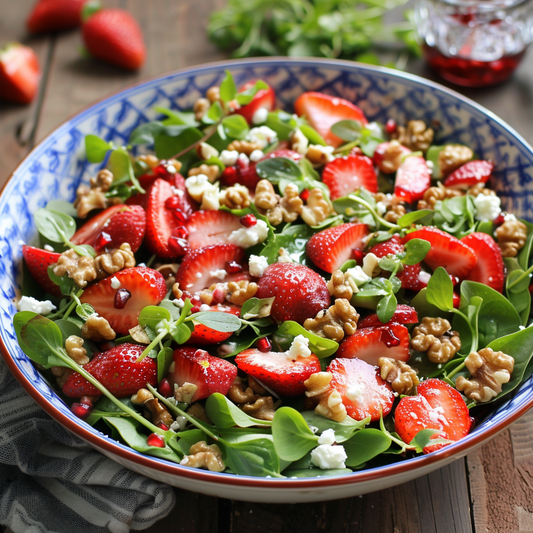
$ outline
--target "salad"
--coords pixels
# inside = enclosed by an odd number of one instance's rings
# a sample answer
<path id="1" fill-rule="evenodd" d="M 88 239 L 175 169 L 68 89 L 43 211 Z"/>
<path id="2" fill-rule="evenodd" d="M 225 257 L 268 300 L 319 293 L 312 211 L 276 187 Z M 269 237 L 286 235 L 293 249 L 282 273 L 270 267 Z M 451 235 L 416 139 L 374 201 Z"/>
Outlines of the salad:
<path id="1" fill-rule="evenodd" d="M 501 210 L 500 198 L 487 186 L 494 164 L 478 158 L 471 148 L 458 144 L 439 144 L 436 133 L 422 121 L 374 123 L 352 102 L 317 92 L 304 92 L 294 103 L 294 113 L 276 108 L 275 91 L 260 79 L 237 88 L 229 72 L 219 87 L 211 87 L 189 113 L 157 107 L 160 119 L 137 126 L 125 147 L 89 134 L 85 141 L 88 162 L 101 166 L 88 183 L 80 185 L 74 203 L 54 200 L 34 214 L 41 244 L 21 247 L 28 275 L 13 321 L 19 344 L 77 416 L 135 450 L 189 467 L 234 474 L 278 478 L 338 475 L 434 451 L 464 438 L 489 405 L 510 393 L 533 373 L 533 330 L 530 326 L 533 225 Z"/>

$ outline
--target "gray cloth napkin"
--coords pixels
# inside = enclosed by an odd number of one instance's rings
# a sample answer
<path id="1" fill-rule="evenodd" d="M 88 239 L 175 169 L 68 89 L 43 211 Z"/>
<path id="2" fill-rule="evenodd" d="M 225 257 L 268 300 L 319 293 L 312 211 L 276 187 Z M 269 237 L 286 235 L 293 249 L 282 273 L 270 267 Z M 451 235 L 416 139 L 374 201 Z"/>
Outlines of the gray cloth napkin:
<path id="1" fill-rule="evenodd" d="M 145 530 L 170 512 L 175 502 L 172 487 L 135 473 L 97 452 L 48 416 L 23 389 L 12 375 L 4 362 L 0 357 L 0 523 L 16 533 L 126 533 L 132 529 Z"/>

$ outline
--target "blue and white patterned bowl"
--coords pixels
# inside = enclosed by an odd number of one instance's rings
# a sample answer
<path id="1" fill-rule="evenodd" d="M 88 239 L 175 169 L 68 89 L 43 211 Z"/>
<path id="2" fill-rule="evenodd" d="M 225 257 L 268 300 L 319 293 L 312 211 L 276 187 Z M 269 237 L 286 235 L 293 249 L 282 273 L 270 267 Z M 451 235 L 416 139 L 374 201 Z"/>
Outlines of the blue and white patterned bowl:
<path id="1" fill-rule="evenodd" d="M 84 135 L 92 133 L 119 144 L 125 143 L 134 127 L 155 118 L 154 105 L 187 110 L 212 85 L 221 83 L 225 69 L 230 71 L 238 84 L 251 79 L 262 78 L 274 87 L 281 107 L 287 110 L 302 91 L 315 90 L 343 97 L 358 104 L 369 119 L 384 122 L 390 117 L 403 124 L 412 119 L 421 119 L 434 126 L 438 142 L 455 141 L 472 147 L 481 158 L 494 161 L 496 170 L 491 184 L 501 197 L 505 208 L 521 217 L 533 218 L 533 149 L 511 128 L 487 110 L 456 93 L 434 83 L 396 71 L 339 61 L 323 60 L 289 60 L 285 58 L 221 62 L 184 70 L 145 82 L 118 93 L 88 108 L 61 126 L 36 147 L 17 169 L 0 196 L 0 348 L 9 367 L 30 395 L 56 420 L 105 454 L 136 471 L 178 487 L 213 495 L 242 500 L 268 502 L 298 502 L 327 500 L 357 495 L 392 486 L 428 473 L 468 453 L 501 431 L 533 405 L 532 379 L 522 385 L 512 397 L 461 441 L 428 455 L 414 458 L 392 465 L 366 470 L 343 476 L 306 479 L 268 479 L 213 473 L 185 467 L 140 454 L 104 435 L 76 417 L 51 389 L 18 346 L 12 323 L 16 309 L 13 301 L 21 281 L 21 241 L 32 242 L 37 235 L 31 215 L 50 200 L 57 198 L 73 201 L 78 184 L 96 173 L 97 167 L 86 162 L 84 152 Z"/>

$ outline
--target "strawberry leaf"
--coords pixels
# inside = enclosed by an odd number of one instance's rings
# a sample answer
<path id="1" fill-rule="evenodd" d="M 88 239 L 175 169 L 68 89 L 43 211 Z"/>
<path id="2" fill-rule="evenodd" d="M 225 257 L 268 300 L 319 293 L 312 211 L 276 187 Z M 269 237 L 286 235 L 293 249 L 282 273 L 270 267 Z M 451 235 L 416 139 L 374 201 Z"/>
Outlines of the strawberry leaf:
<path id="1" fill-rule="evenodd" d="M 276 451 L 280 458 L 289 461 L 295 461 L 302 458 L 311 450 L 317 446 L 318 440 L 318 436 L 312 432 L 303 416 L 295 409 L 288 407 L 281 407 L 276 412 L 272 424 L 272 433 L 274 440 L 274 444 Z"/>

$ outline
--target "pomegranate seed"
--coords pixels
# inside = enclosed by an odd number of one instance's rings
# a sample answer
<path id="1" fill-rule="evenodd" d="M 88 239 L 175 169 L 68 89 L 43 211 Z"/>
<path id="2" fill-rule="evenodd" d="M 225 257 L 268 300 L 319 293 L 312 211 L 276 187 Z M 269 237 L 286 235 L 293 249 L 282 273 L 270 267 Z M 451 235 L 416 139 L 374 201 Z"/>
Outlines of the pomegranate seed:
<path id="1" fill-rule="evenodd" d="M 453 307 L 455 308 L 459 308 L 460 306 L 460 297 L 455 291 L 453 294 Z"/>
<path id="2" fill-rule="evenodd" d="M 82 398 L 81 396 L 79 403 L 91 408 L 93 407 L 93 403 L 90 397 L 88 396 L 83 396 Z"/>
<path id="3" fill-rule="evenodd" d="M 238 181 L 238 175 L 237 171 L 235 167 L 226 167 L 222 173 L 220 179 L 222 185 L 226 186 L 230 186 L 235 185 Z"/>
<path id="4" fill-rule="evenodd" d="M 188 242 L 183 238 L 179 237 L 171 236 L 168 241 L 168 245 L 170 250 L 175 257 L 182 257 L 188 252 L 189 246 Z"/>
<path id="5" fill-rule="evenodd" d="M 166 209 L 173 210 L 179 208 L 181 204 L 180 198 L 176 195 L 174 195 L 169 197 L 165 200 L 165 204 L 164 204 Z"/>
<path id="6" fill-rule="evenodd" d="M 385 126 L 385 130 L 388 134 L 392 134 L 396 132 L 397 128 L 397 125 L 394 119 L 388 119 Z"/>
<path id="7" fill-rule="evenodd" d="M 362 149 L 357 146 L 355 147 L 354 147 L 350 150 L 349 155 L 363 155 Z"/>
<path id="8" fill-rule="evenodd" d="M 189 236 L 189 232 L 185 226 L 179 226 L 175 228 L 174 228 L 171 233 L 173 237 L 176 237 L 181 239 L 185 239 Z"/>
<path id="9" fill-rule="evenodd" d="M 174 218 L 178 223 L 183 225 L 187 222 L 189 218 L 187 214 L 180 209 L 175 209 L 171 212 Z"/>
<path id="10" fill-rule="evenodd" d="M 153 433 L 147 437 L 147 444 L 150 446 L 163 448 L 165 447 L 165 443 L 163 438 L 160 435 Z"/>
<path id="11" fill-rule="evenodd" d="M 225 294 L 224 290 L 219 287 L 216 287 L 212 294 L 213 299 L 212 300 L 212 304 L 216 305 L 221 303 L 224 302 L 225 298 Z"/>
<path id="12" fill-rule="evenodd" d="M 164 378 L 159 384 L 158 389 L 159 392 L 163 397 L 168 398 L 172 396 L 172 389 L 168 379 Z"/>
<path id="13" fill-rule="evenodd" d="M 240 218 L 240 224 L 246 228 L 254 227 L 257 223 L 257 218 L 251 213 L 245 215 Z"/>
<path id="14" fill-rule="evenodd" d="M 400 345 L 400 339 L 394 335 L 394 334 L 391 328 L 387 327 L 386 327 L 382 330 L 381 335 L 381 339 L 385 345 L 389 348 Z"/>
<path id="15" fill-rule="evenodd" d="M 310 191 L 308 189 L 304 189 L 300 194 L 300 198 L 304 201 L 307 201 L 308 197 L 309 199 Z"/>
<path id="16" fill-rule="evenodd" d="M 503 214 L 501 214 L 495 219 L 494 219 L 493 223 L 498 226 L 504 223 L 505 222 L 505 218 Z"/>
<path id="17" fill-rule="evenodd" d="M 93 408 L 89 406 L 81 403 L 73 403 L 70 408 L 71 410 L 78 418 L 83 419 L 87 418 L 91 412 Z"/>
<path id="18" fill-rule="evenodd" d="M 165 424 L 163 422 L 159 422 L 157 425 L 157 427 L 165 431 L 168 431 L 169 429 L 169 427 Z"/>
<path id="19" fill-rule="evenodd" d="M 126 305 L 128 301 L 131 297 L 131 292 L 126 289 L 122 288 L 116 292 L 114 302 L 114 307 L 117 309 L 123 309 Z"/>
<path id="20" fill-rule="evenodd" d="M 234 274 L 239 273 L 243 271 L 243 269 L 242 265 L 241 265 L 235 261 L 231 261 L 227 263 L 226 264 L 225 270 L 230 274 Z"/>
<path id="21" fill-rule="evenodd" d="M 199 307 L 202 303 L 199 297 L 197 296 L 192 296 L 194 297 L 190 298 L 191 303 L 193 306 L 197 306 Z"/>
<path id="22" fill-rule="evenodd" d="M 194 305 L 191 309 L 191 313 L 196 313 L 200 312 L 200 305 Z"/>
<path id="23" fill-rule="evenodd" d="M 272 347 L 272 345 L 270 341 L 267 337 L 262 337 L 264 338 L 259 339 L 256 344 L 257 347 L 261 352 L 266 353 L 270 351 Z"/>
<path id="24" fill-rule="evenodd" d="M 108 234 L 106 232 L 102 231 L 98 237 L 95 244 L 95 249 L 98 251 L 104 248 L 112 241 L 112 237 Z"/>
<path id="25" fill-rule="evenodd" d="M 169 173 L 166 167 L 166 162 L 161 162 L 160 164 L 156 166 L 153 170 L 153 174 L 161 178 L 166 179 L 170 177 Z"/>
<path id="26" fill-rule="evenodd" d="M 356 260 L 357 263 L 359 263 L 363 260 L 364 256 L 364 255 L 363 251 L 357 248 L 353 248 L 355 249 L 352 249 L 352 258 Z"/>

